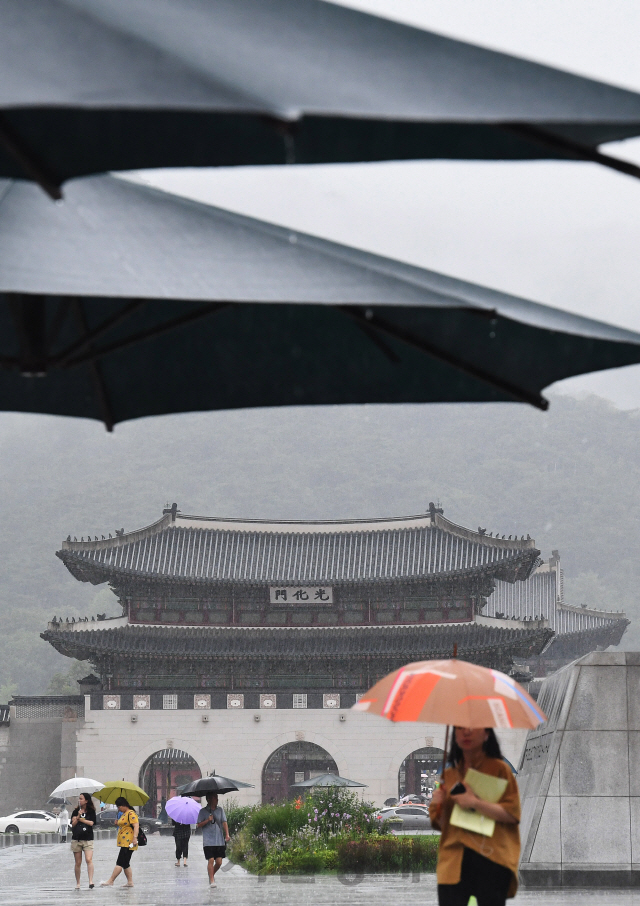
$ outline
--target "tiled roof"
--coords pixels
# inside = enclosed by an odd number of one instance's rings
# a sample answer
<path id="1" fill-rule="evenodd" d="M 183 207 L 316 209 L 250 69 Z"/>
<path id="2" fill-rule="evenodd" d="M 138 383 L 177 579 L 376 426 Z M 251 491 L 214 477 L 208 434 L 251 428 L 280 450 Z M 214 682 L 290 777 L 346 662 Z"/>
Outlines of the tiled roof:
<path id="1" fill-rule="evenodd" d="M 590 652 L 606 650 L 610 646 L 619 645 L 630 621 L 626 620 L 612 620 L 607 624 L 585 628 L 581 630 L 557 634 L 544 653 L 546 659 L 574 659 Z"/>
<path id="2" fill-rule="evenodd" d="M 210 658 L 302 659 L 380 656 L 401 657 L 408 661 L 451 656 L 455 642 L 462 659 L 503 648 L 516 656 L 538 655 L 553 636 L 552 630 L 538 626 L 527 629 L 507 629 L 483 626 L 473 623 L 433 625 L 285 628 L 261 627 L 252 628 L 232 627 L 169 627 L 130 625 L 113 629 L 74 631 L 49 629 L 40 636 L 63 654 L 81 659 L 95 659 L 111 654 L 145 658 L 157 656 L 199 660 Z"/>
<path id="3" fill-rule="evenodd" d="M 436 576 L 483 572 L 510 581 L 527 577 L 539 553 L 531 539 L 500 539 L 456 526 L 437 513 L 426 516 L 358 523 L 242 523 L 238 526 L 231 520 L 207 520 L 191 517 L 165 518 L 144 530 L 101 541 L 66 541 L 58 555 L 76 578 L 97 584 L 118 576 L 133 576 L 197 582 L 230 582 L 284 584 L 326 584 L 408 580 Z"/>

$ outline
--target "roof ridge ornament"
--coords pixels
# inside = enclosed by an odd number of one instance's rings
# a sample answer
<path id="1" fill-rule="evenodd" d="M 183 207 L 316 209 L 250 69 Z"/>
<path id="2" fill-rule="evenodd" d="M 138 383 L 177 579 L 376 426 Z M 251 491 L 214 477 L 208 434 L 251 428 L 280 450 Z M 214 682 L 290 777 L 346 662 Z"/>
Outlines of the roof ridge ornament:
<path id="1" fill-rule="evenodd" d="M 429 514 L 433 521 L 437 513 L 438 515 L 444 515 L 444 511 L 440 504 L 439 500 L 438 503 L 430 502 L 428 509 Z"/>
<path id="2" fill-rule="evenodd" d="M 171 514 L 171 521 L 174 522 L 176 521 L 176 517 L 179 511 L 176 502 L 173 502 L 171 506 L 167 503 L 165 507 L 162 512 L 163 516 Z"/>

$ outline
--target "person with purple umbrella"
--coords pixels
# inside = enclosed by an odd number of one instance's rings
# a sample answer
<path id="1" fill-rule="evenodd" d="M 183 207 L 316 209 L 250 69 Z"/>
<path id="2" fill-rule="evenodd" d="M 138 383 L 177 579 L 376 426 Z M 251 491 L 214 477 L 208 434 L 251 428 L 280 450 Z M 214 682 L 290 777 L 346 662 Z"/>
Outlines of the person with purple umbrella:
<path id="1" fill-rule="evenodd" d="M 182 857 L 183 863 L 183 867 L 187 867 L 188 852 L 189 848 L 189 842 L 191 834 L 191 828 L 190 824 L 184 824 L 171 819 L 173 826 L 173 836 L 175 841 L 176 853 L 176 867 L 180 867 L 180 860 Z"/>
<path id="2" fill-rule="evenodd" d="M 165 808 L 173 823 L 173 833 L 176 849 L 176 867 L 180 867 L 180 859 L 182 858 L 184 867 L 187 867 L 189 841 L 191 834 L 191 824 L 195 822 L 200 810 L 200 805 L 191 797 L 176 796 L 167 801 Z"/>

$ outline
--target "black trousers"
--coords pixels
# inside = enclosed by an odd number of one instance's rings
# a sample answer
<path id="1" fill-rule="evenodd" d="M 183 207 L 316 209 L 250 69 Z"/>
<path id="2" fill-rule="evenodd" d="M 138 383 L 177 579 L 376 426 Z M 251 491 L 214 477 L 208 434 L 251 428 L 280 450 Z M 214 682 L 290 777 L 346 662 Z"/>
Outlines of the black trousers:
<path id="1" fill-rule="evenodd" d="M 126 847 L 121 847 L 116 861 L 116 865 L 124 869 L 128 869 L 130 866 L 131 857 L 134 851 Z"/>
<path id="2" fill-rule="evenodd" d="M 438 898 L 439 906 L 467 906 L 470 897 L 475 896 L 478 902 L 478 906 L 504 906 L 512 876 L 512 872 L 503 866 L 499 865 L 470 849 L 465 848 L 462 863 L 460 881 L 456 884 L 438 884 Z"/>
<path id="3" fill-rule="evenodd" d="M 178 837 L 178 835 L 175 839 L 176 853 L 176 860 L 178 860 L 182 857 L 183 858 L 188 858 L 189 840 L 189 836 L 183 837 Z"/>

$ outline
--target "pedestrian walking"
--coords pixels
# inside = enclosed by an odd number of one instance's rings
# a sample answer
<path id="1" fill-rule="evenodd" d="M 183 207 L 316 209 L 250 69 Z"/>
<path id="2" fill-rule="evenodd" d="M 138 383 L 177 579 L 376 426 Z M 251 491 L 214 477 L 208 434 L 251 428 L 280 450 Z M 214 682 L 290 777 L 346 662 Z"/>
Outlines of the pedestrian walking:
<path id="1" fill-rule="evenodd" d="M 201 809 L 199 813 L 196 826 L 203 829 L 203 841 L 204 855 L 206 859 L 210 888 L 216 887 L 215 875 L 219 870 L 226 853 L 226 843 L 230 840 L 226 815 L 222 807 L 218 806 L 218 793 L 206 793 L 207 806 Z"/>
<path id="2" fill-rule="evenodd" d="M 176 867 L 180 867 L 180 859 L 183 858 L 183 866 L 187 868 L 187 863 L 189 846 L 189 842 L 191 834 L 191 825 L 178 822 L 172 819 L 173 829 L 173 836 L 175 841 L 176 853 Z"/>
<path id="3" fill-rule="evenodd" d="M 58 831 L 59 833 L 61 843 L 66 843 L 69 820 L 69 813 L 65 803 L 58 815 L 59 821 Z"/>
<path id="4" fill-rule="evenodd" d="M 437 869 L 438 897 L 439 906 L 467 906 L 471 896 L 476 896 L 478 906 L 504 906 L 506 899 L 515 896 L 520 848 L 519 828 L 520 806 L 518 787 L 512 772 L 503 759 L 498 741 L 492 729 L 455 727 L 449 757 L 450 764 L 445 770 L 442 785 L 433 792 L 429 812 L 433 828 L 441 831 Z M 485 777 L 480 779 L 487 788 L 504 789 L 493 802 L 476 795 L 464 781 L 471 768 Z M 456 804 L 467 811 L 459 817 L 451 815 Z M 482 822 L 481 816 L 491 821 Z"/>
<path id="5" fill-rule="evenodd" d="M 124 871 L 127 882 L 123 887 L 133 887 L 132 871 L 130 867 L 131 856 L 138 847 L 139 820 L 136 813 L 124 797 L 118 797 L 115 801 L 119 814 L 114 823 L 118 828 L 117 844 L 119 852 L 113 872 L 108 881 L 101 882 L 101 887 L 113 886 L 116 878 Z"/>
<path id="6" fill-rule="evenodd" d="M 78 800 L 78 805 L 73 811 L 71 816 L 72 834 L 71 851 L 74 855 L 75 863 L 75 869 L 76 889 L 80 889 L 80 883 L 82 863 L 82 855 L 84 851 L 90 889 L 94 888 L 93 878 L 94 874 L 93 855 L 94 826 L 96 822 L 96 814 L 90 793 L 81 793 Z"/>

